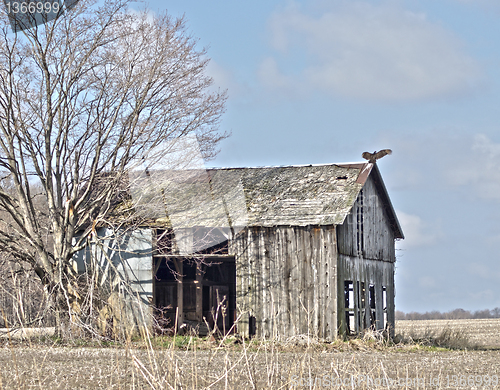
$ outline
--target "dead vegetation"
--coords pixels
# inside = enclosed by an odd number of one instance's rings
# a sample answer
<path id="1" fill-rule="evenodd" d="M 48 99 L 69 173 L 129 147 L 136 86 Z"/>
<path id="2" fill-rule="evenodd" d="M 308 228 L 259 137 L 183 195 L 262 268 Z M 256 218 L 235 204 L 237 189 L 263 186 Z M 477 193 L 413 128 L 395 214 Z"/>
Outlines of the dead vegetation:
<path id="1" fill-rule="evenodd" d="M 439 343 L 452 348 L 465 349 L 463 348 L 490 349 L 500 349 L 500 319 L 496 318 L 494 319 L 466 319 L 444 320 L 422 320 L 416 321 L 404 320 L 396 321 L 396 333 L 400 335 L 403 339 L 407 338 L 424 343 L 434 342 L 434 344 L 440 346 Z"/>
<path id="2" fill-rule="evenodd" d="M 91 389 L 282 389 L 307 387 L 311 389 L 330 388 L 369 389 L 393 387 L 407 389 L 456 388 L 499 388 L 497 375 L 500 367 L 497 351 L 474 351 L 424 347 L 416 343 L 394 345 L 373 335 L 365 335 L 364 339 L 356 339 L 325 343 L 305 337 L 286 340 L 280 343 L 263 340 L 242 340 L 236 337 L 221 339 L 202 339 L 191 336 L 161 337 L 151 339 L 129 340 L 126 344 L 74 348 L 78 344 L 61 346 L 53 338 L 37 343 L 4 341 L 0 351 L 0 389 L 18 388 Z M 483 386 L 450 386 L 455 377 L 464 380 L 482 381 Z"/>
<path id="3" fill-rule="evenodd" d="M 498 377 L 500 365 L 499 352 L 491 349 L 496 339 L 488 337 L 500 331 L 500 321 L 456 321 L 432 321 L 396 322 L 396 339 L 387 338 L 387 332 L 366 331 L 361 337 L 329 342 L 304 334 L 278 340 L 245 339 L 234 335 L 223 336 L 215 327 L 207 337 L 198 337 L 191 331 L 181 334 L 154 336 L 147 334 L 122 340 L 98 338 L 79 338 L 63 339 L 36 333 L 33 328 L 20 327 L 17 333 L 4 331 L 0 341 L 0 390 L 13 388 L 68 389 L 285 389 L 300 388 L 319 389 L 323 388 L 364 389 L 392 388 L 413 389 L 477 388 L 492 389 L 500 388 Z"/>

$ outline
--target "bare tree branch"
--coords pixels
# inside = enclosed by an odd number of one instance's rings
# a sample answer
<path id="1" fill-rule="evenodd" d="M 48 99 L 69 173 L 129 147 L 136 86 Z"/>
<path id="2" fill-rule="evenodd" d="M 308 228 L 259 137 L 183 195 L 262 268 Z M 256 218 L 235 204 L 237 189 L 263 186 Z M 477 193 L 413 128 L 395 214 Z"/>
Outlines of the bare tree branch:
<path id="1" fill-rule="evenodd" d="M 59 301 L 68 302 L 75 298 L 68 287 L 76 279 L 71 257 L 82 248 L 96 221 L 108 221 L 116 208 L 117 194 L 127 182 L 129 169 L 142 157 L 175 139 L 191 134 L 197 135 L 205 157 L 213 157 L 217 151 L 217 144 L 228 135 L 219 132 L 219 121 L 224 109 L 226 93 L 208 92 L 212 81 L 205 73 L 208 61 L 205 51 L 197 49 L 197 42 L 187 33 L 183 19 L 173 19 L 167 15 L 153 15 L 147 11 L 131 12 L 127 9 L 128 0 L 106 0 L 104 5 L 99 7 L 90 0 L 82 0 L 70 12 L 44 25 L 14 33 L 10 32 L 5 14 L 0 29 L 0 199 L 0 249 L 14 259 L 25 261 L 34 269 L 51 291 L 59 291 Z M 127 212 L 133 219 L 133 206 Z"/>

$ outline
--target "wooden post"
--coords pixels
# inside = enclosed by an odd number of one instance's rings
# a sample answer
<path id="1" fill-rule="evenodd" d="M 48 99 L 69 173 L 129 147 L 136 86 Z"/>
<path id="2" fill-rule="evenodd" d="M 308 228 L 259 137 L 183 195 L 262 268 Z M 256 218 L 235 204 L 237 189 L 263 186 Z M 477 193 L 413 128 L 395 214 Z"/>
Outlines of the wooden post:
<path id="1" fill-rule="evenodd" d="M 198 322 L 202 322 L 203 318 L 202 308 L 203 290 L 203 283 L 202 285 L 203 276 L 201 268 L 201 264 L 197 263 L 196 270 L 196 279 L 195 283 L 196 287 L 196 319 Z"/>
<path id="2" fill-rule="evenodd" d="M 177 311 L 178 315 L 177 322 L 177 326 L 180 327 L 184 322 L 183 299 L 183 262 L 177 259 L 173 259 L 173 262 L 176 269 L 178 282 L 177 285 Z"/>

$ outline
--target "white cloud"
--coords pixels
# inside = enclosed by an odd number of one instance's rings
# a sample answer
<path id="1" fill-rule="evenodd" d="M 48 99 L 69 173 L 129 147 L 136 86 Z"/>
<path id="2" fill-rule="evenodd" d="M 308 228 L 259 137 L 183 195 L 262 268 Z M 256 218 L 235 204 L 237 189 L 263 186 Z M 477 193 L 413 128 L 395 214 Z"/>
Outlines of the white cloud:
<path id="1" fill-rule="evenodd" d="M 401 211 L 395 211 L 398 218 L 405 236 L 404 240 L 397 243 L 398 247 L 403 248 L 428 246 L 434 244 L 440 236 L 439 230 L 437 227 L 425 222 L 418 216 L 405 213 Z"/>
<path id="2" fill-rule="evenodd" d="M 499 167 L 500 155 L 500 144 L 490 139 L 487 135 L 479 133 L 473 134 L 467 134 L 458 129 L 434 129 L 430 131 L 416 132 L 410 135 L 393 132 L 389 132 L 383 135 L 381 143 L 393 149 L 392 159 L 397 160 L 397 167 L 393 174 L 395 186 L 399 188 L 416 189 L 423 186 L 437 190 L 455 191 L 459 188 L 465 189 L 469 195 L 483 199 L 489 199 L 500 200 L 500 171 Z"/>
<path id="3" fill-rule="evenodd" d="M 295 5 L 276 15 L 270 20 L 271 42 L 276 51 L 275 62 L 268 58 L 264 60 L 259 72 L 262 82 L 273 87 L 282 87 L 285 80 L 296 85 L 304 84 L 310 88 L 324 90 L 338 95 L 357 98 L 394 100 L 423 98 L 454 95 L 467 91 L 478 84 L 481 72 L 477 63 L 463 52 L 461 43 L 454 35 L 437 24 L 430 22 L 425 15 L 406 11 L 397 7 L 386 5 L 375 6 L 365 2 L 348 2 L 324 12 L 317 18 L 300 11 Z M 300 69 L 292 69 L 296 63 L 301 63 Z M 294 56 L 298 56 L 297 61 L 289 61 Z"/>
<path id="4" fill-rule="evenodd" d="M 485 289 L 487 290 L 475 291 L 470 291 L 466 294 L 472 302 L 477 302 L 477 306 L 475 307 L 482 307 L 487 306 L 491 303 L 489 302 L 494 302 L 498 300 L 497 294 L 493 291 L 490 289 Z"/>
<path id="5" fill-rule="evenodd" d="M 458 186 L 466 186 L 470 188 L 472 192 L 481 198 L 488 199 L 495 199 L 500 200 L 500 170 L 497 163 L 500 159 L 500 144 L 493 141 L 483 134 L 476 134 L 463 148 L 454 150 L 453 165 L 449 165 L 444 173 L 447 180 L 451 185 Z"/>
<path id="6" fill-rule="evenodd" d="M 493 10 L 497 11 L 500 9 L 500 5 L 497 0 L 452 0 L 463 4 L 464 4 L 482 8 L 487 11 L 489 11 Z"/>
<path id="7" fill-rule="evenodd" d="M 278 65 L 275 59 L 270 56 L 262 61 L 259 67 L 258 71 L 258 75 L 260 79 L 263 83 L 269 87 L 283 90 L 287 90 L 291 86 L 291 82 L 290 78 L 281 73 L 278 67 Z"/>
<path id="8" fill-rule="evenodd" d="M 493 266 L 483 262 L 473 262 L 469 264 L 468 269 L 469 275 L 474 275 L 479 277 L 485 280 L 491 280 L 495 281 L 499 279 L 500 274 Z"/>
<path id="9" fill-rule="evenodd" d="M 209 62 L 206 69 L 206 74 L 213 79 L 213 84 L 211 88 L 218 90 L 227 90 L 230 96 L 240 95 L 243 91 L 243 87 L 237 82 L 233 73 L 212 59 Z"/>

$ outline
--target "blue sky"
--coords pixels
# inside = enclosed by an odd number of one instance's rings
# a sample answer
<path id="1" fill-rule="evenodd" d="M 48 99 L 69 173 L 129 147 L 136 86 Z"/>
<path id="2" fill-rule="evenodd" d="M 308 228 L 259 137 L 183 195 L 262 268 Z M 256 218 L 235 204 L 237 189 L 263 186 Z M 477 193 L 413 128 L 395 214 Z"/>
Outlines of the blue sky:
<path id="1" fill-rule="evenodd" d="M 227 111 L 222 120 L 222 129 L 233 133 L 221 146 L 221 153 L 209 166 L 260 166 L 361 161 L 361 152 L 392 148 L 394 153 L 378 163 L 407 239 L 398 243 L 396 281 L 396 308 L 403 311 L 451 310 L 459 307 L 472 310 L 500 307 L 500 168 L 500 3 L 495 0 L 366 1 L 280 0 L 226 1 L 221 0 L 149 1 L 151 10 L 167 10 L 173 16 L 185 15 L 189 30 L 212 59 L 208 71 L 218 87 L 228 90 Z"/>

